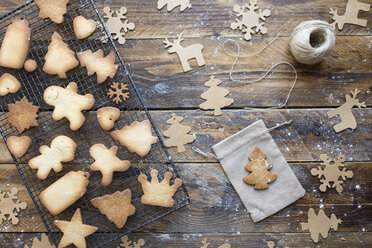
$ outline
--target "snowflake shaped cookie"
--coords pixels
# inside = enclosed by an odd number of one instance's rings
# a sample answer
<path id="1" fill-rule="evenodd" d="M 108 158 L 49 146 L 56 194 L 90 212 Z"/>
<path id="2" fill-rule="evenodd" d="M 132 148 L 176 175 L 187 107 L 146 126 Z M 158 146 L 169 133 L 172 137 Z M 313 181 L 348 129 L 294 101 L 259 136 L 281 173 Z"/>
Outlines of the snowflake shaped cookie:
<path id="1" fill-rule="evenodd" d="M 266 9 L 262 11 L 257 4 L 257 0 L 250 0 L 250 4 L 246 4 L 246 6 L 242 6 L 234 5 L 233 9 L 237 14 L 237 18 L 234 23 L 231 23 L 231 28 L 235 31 L 238 27 L 244 34 L 245 32 L 244 39 L 249 40 L 251 39 L 251 35 L 256 33 L 261 32 L 261 34 L 267 34 L 267 28 L 263 26 L 265 22 L 260 22 L 260 19 L 264 21 L 266 16 L 267 18 L 270 14 L 270 10 Z M 258 13 L 255 11 L 259 9 Z M 239 17 L 243 17 L 240 19 L 239 21 Z M 256 30 L 253 29 L 256 28 Z"/>
<path id="2" fill-rule="evenodd" d="M 25 209 L 28 205 L 24 202 L 20 202 L 17 195 L 19 190 L 16 188 L 12 188 L 10 192 L 2 192 L 0 189 L 0 224 L 2 224 L 3 220 L 11 220 L 13 225 L 18 224 L 19 220 L 17 217 L 18 213 L 19 211 L 20 213 L 20 209 Z M 9 195 L 6 198 L 5 195 Z"/>
<path id="3" fill-rule="evenodd" d="M 125 7 L 121 7 L 120 10 L 116 11 L 111 10 L 109 7 L 104 7 L 102 11 L 106 14 L 103 17 L 107 19 L 105 23 L 109 33 L 112 35 L 112 39 L 115 40 L 117 39 L 119 44 L 124 44 L 126 40 L 125 41 L 124 35 L 130 30 L 134 30 L 135 26 L 135 24 L 131 22 L 128 21 L 125 15 L 127 13 L 127 9 Z M 102 39 L 107 42 L 107 36 Z M 124 22 L 121 20 L 125 20 Z"/>
<path id="4" fill-rule="evenodd" d="M 107 93 L 110 98 L 113 98 L 113 101 L 117 104 L 118 104 L 125 101 L 129 98 L 129 92 L 123 92 L 128 90 L 127 84 L 115 82 L 110 86 L 113 89 L 109 89 L 108 93 Z M 122 96 L 122 100 L 121 98 Z"/>
<path id="5" fill-rule="evenodd" d="M 353 172 L 344 168 L 341 171 L 339 167 L 342 167 L 346 166 L 342 163 L 345 161 L 345 157 L 342 155 L 338 156 L 338 158 L 334 160 L 329 158 L 326 154 L 322 154 L 320 157 L 323 162 L 318 168 L 313 168 L 310 173 L 314 176 L 318 176 L 319 179 L 325 177 L 319 181 L 322 183 L 319 188 L 324 193 L 327 189 L 331 187 L 330 183 L 333 181 L 332 188 L 336 188 L 337 193 L 341 193 L 343 190 L 342 183 L 343 185 L 343 180 L 346 180 L 346 178 L 353 178 Z M 322 165 L 326 165 L 324 169 L 322 169 Z M 342 180 L 339 180 L 339 177 L 342 177 Z"/>

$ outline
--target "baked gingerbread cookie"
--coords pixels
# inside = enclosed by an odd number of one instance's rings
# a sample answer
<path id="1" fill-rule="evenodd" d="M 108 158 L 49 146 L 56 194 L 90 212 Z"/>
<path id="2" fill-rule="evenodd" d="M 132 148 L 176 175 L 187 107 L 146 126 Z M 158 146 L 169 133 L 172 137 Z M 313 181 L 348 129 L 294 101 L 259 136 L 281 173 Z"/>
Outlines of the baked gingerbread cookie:
<path id="1" fill-rule="evenodd" d="M 115 53 L 111 50 L 110 54 L 105 57 L 103 51 L 100 49 L 93 53 L 90 49 L 85 51 L 77 54 L 79 60 L 82 67 L 86 67 L 88 75 L 89 76 L 96 74 L 97 76 L 97 83 L 99 84 L 105 82 L 109 76 L 112 80 L 117 72 L 118 66 L 115 62 Z"/>
<path id="2" fill-rule="evenodd" d="M 173 195 L 182 184 L 182 180 L 180 178 L 176 178 L 173 185 L 170 187 L 170 181 L 174 175 L 170 172 L 165 172 L 163 181 L 159 184 L 158 175 L 158 171 L 154 169 L 150 171 L 151 178 L 151 182 L 148 182 L 146 174 L 142 174 L 138 177 L 138 181 L 141 183 L 144 194 L 141 199 L 142 204 L 151 205 L 165 207 L 173 207 L 174 204 Z"/>
<path id="3" fill-rule="evenodd" d="M 152 144 L 155 144 L 158 140 L 158 138 L 152 135 L 151 129 L 151 125 L 149 120 L 145 120 L 141 122 L 134 121 L 130 126 L 125 126 L 120 130 L 116 130 L 110 133 L 111 136 L 116 140 L 117 140 L 131 152 L 135 152 L 142 157 L 146 156 L 149 152 Z"/>
<path id="4" fill-rule="evenodd" d="M 95 21 L 91 19 L 86 19 L 86 18 L 82 16 L 78 16 L 74 18 L 73 22 L 73 26 L 75 34 L 78 39 L 85 39 L 92 35 L 95 32 L 97 25 Z"/>
<path id="5" fill-rule="evenodd" d="M 12 154 L 17 158 L 19 158 L 25 155 L 29 148 L 31 144 L 31 138 L 27 136 L 10 136 L 9 138 L 8 136 L 6 143 L 11 154 Z"/>
<path id="6" fill-rule="evenodd" d="M 84 195 L 87 189 L 89 182 L 89 178 L 90 176 L 88 172 L 78 171 L 71 171 L 53 183 L 40 193 L 39 198 L 41 202 L 52 215 L 57 215 L 66 209 L 74 203 Z"/>
<path id="7" fill-rule="evenodd" d="M 130 166 L 130 161 L 126 160 L 121 160 L 116 156 L 118 149 L 116 145 L 108 149 L 102 144 L 96 144 L 91 147 L 89 152 L 91 156 L 96 160 L 90 167 L 91 170 L 96 171 L 100 171 L 102 175 L 102 180 L 101 182 L 103 186 L 107 186 L 111 184 L 113 176 L 114 171 L 123 172 L 128 170 Z"/>
<path id="8" fill-rule="evenodd" d="M 98 109 L 96 113 L 97 114 L 97 118 L 100 125 L 103 129 L 107 131 L 112 129 L 113 128 L 115 123 L 120 117 L 120 111 L 118 108 L 114 107 L 103 107 L 99 109 Z"/>
<path id="9" fill-rule="evenodd" d="M 60 24 L 64 22 L 64 16 L 67 12 L 67 5 L 69 2 L 69 0 L 35 0 L 36 3 L 40 10 L 39 15 L 40 18 L 44 19 L 48 18 L 55 23 Z"/>
<path id="10" fill-rule="evenodd" d="M 59 243 L 58 248 L 63 248 L 68 246 L 73 243 L 77 248 L 86 248 L 86 242 L 85 238 L 98 230 L 98 227 L 85 224 L 83 224 L 82 220 L 81 211 L 79 207 L 74 214 L 70 221 L 56 220 L 55 219 L 54 224 L 64 233 Z"/>
<path id="11" fill-rule="evenodd" d="M 60 172 L 63 169 L 62 162 L 68 162 L 73 160 L 74 158 L 75 151 L 77 147 L 76 143 L 70 138 L 63 135 L 61 135 L 54 138 L 51 143 L 50 147 L 44 145 L 39 148 L 41 155 L 33 158 L 29 162 L 29 166 L 33 169 L 37 169 L 37 177 L 42 180 L 46 179 L 52 169 L 56 172 Z"/>
<path id="12" fill-rule="evenodd" d="M 120 229 L 124 226 L 127 220 L 128 216 L 134 215 L 135 211 L 135 207 L 131 203 L 132 196 L 130 191 L 131 190 L 127 189 L 123 191 L 117 191 L 113 194 L 108 194 L 101 197 L 97 197 L 90 200 L 93 205 L 94 206 L 99 209 L 102 214 L 106 215 L 107 218 L 116 225 L 117 228 Z"/>
<path id="13" fill-rule="evenodd" d="M 52 37 L 50 45 L 48 47 L 48 51 L 45 57 L 45 63 L 43 67 L 43 71 L 48 74 L 53 75 L 57 75 L 61 78 L 67 78 L 66 72 L 77 67 L 79 64 L 78 60 L 75 57 L 75 52 L 69 49 L 68 45 L 64 42 L 61 36 L 55 31 Z"/>
<path id="14" fill-rule="evenodd" d="M 4 96 L 10 93 L 14 93 L 18 92 L 21 87 L 21 83 L 19 82 L 17 78 L 16 78 L 12 75 L 8 73 L 4 73 L 0 78 L 0 96 Z"/>
<path id="15" fill-rule="evenodd" d="M 39 109 L 39 107 L 38 106 L 34 106 L 31 102 L 29 102 L 25 96 L 19 101 L 17 101 L 13 104 L 8 104 L 8 109 L 9 109 L 7 122 L 13 126 L 21 133 L 25 130 L 30 128 L 33 126 L 38 126 L 37 117 L 38 117 L 37 113 Z"/>
<path id="16" fill-rule="evenodd" d="M 95 103 L 93 95 L 89 94 L 83 95 L 79 95 L 77 92 L 77 85 L 75 82 L 71 82 L 66 88 L 64 88 L 57 86 L 51 86 L 47 88 L 44 92 L 44 100 L 47 104 L 55 107 L 54 111 L 52 116 L 54 120 L 58 121 L 65 117 L 70 121 L 70 129 L 74 131 L 79 129 L 85 121 L 85 117 L 82 113 L 82 111 L 91 109 Z"/>
<path id="17" fill-rule="evenodd" d="M 29 22 L 25 19 L 26 18 L 22 16 L 16 18 L 7 28 L 1 47 L 0 52 L 0 66 L 15 69 L 22 69 L 26 59 L 29 51 L 29 47 L 31 39 L 31 29 L 29 26 Z"/>

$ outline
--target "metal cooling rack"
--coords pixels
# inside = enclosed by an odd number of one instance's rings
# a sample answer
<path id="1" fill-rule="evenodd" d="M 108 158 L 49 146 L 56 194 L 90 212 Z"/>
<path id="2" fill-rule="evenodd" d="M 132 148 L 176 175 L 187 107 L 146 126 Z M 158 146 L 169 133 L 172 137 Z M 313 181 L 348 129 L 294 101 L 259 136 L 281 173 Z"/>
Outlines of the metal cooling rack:
<path id="1" fill-rule="evenodd" d="M 52 222 L 57 219 L 69 220 L 77 208 L 81 208 L 84 223 L 99 227 L 99 232 L 87 237 L 87 247 L 100 247 L 128 233 L 146 225 L 190 203 L 188 192 L 183 184 L 174 195 L 175 205 L 171 208 L 154 207 L 141 204 L 142 189 L 137 177 L 142 173 L 149 175 L 150 170 L 154 168 L 159 169 L 159 177 L 161 181 L 165 171 L 170 171 L 174 173 L 174 177 L 180 177 L 147 110 L 140 97 L 131 77 L 98 12 L 93 0 L 70 0 L 64 23 L 57 25 L 48 19 L 44 20 L 38 17 L 39 9 L 33 0 L 0 17 L 0 42 L 2 42 L 7 26 L 18 16 L 25 16 L 30 23 L 32 30 L 32 40 L 28 57 L 35 60 L 38 64 L 38 69 L 31 73 L 22 70 L 15 70 L 0 67 L 0 75 L 7 72 L 19 79 L 22 84 L 20 91 L 0 98 L 0 132 L 4 140 L 13 135 L 20 135 L 18 131 L 7 123 L 7 105 L 19 100 L 24 96 L 35 105 L 40 107 L 38 120 L 39 126 L 26 130 L 21 134 L 31 137 L 32 143 L 26 155 L 19 159 L 13 159 L 29 193 L 49 233 L 51 240 L 57 246 L 62 235 L 59 230 Z M 86 68 L 79 67 L 67 72 L 67 79 L 61 79 L 56 76 L 48 75 L 41 70 L 50 40 L 55 30 L 60 34 L 71 50 L 78 52 L 89 49 L 95 51 L 101 48 L 106 56 L 112 49 L 116 54 L 116 63 L 120 64 L 114 80 L 108 79 L 105 83 L 98 85 L 96 81 L 96 76 L 87 77 Z M 99 125 L 94 111 L 103 106 L 116 106 L 122 111 L 121 117 L 115 124 L 114 129 L 121 129 L 124 125 L 128 125 L 135 121 L 149 119 L 152 125 L 153 132 L 158 136 L 160 141 L 152 146 L 150 153 L 143 159 L 129 151 L 111 138 L 108 132 L 104 131 Z M 57 85 L 65 88 L 69 82 L 77 82 L 79 94 L 91 93 L 95 99 L 95 104 L 92 111 L 85 112 L 86 122 L 78 131 L 70 131 L 68 120 L 54 121 L 51 114 L 52 109 L 43 101 L 43 92 L 48 86 Z M 74 170 L 90 171 L 90 182 L 86 194 L 69 208 L 56 216 L 52 216 L 41 203 L 38 196 L 44 189 L 68 172 Z M 52 139 L 59 135 L 68 135 L 78 144 L 74 161 L 65 164 L 62 172 L 57 174 L 52 171 L 46 180 L 41 181 L 36 176 L 36 170 L 31 170 L 27 164 L 30 159 L 40 154 L 38 150 L 41 145 L 50 145 Z M 125 226 L 120 230 L 95 208 L 91 205 L 89 200 L 95 197 L 113 193 L 118 190 L 123 190 L 128 188 L 132 190 L 132 203 L 136 208 L 136 214 L 129 217 Z M 112 184 L 107 187 L 100 186 L 101 178 L 100 172 L 91 172 L 88 167 L 95 161 L 89 155 L 89 148 L 96 143 L 103 143 L 107 148 L 115 145 L 119 146 L 118 158 L 131 160 L 132 165 L 128 171 L 120 173 L 116 171 Z M 103 30 L 98 29 L 90 38 L 81 41 L 76 39 L 72 26 L 73 18 L 80 15 L 92 19 L 103 26 Z M 112 82 L 122 82 L 128 84 L 130 98 L 119 105 L 115 105 L 107 95 L 107 91 Z"/>

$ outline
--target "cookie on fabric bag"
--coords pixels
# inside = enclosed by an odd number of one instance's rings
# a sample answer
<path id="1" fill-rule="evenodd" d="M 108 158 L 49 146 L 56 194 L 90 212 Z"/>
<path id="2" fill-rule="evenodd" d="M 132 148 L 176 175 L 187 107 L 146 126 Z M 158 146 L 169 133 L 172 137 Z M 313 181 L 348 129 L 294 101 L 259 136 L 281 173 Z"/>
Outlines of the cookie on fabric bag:
<path id="1" fill-rule="evenodd" d="M 32 142 L 30 137 L 26 136 L 19 136 L 21 137 L 15 136 L 10 136 L 9 138 L 8 136 L 6 143 L 11 154 L 12 154 L 17 158 L 19 158 L 25 155 L 29 148 Z"/>
<path id="2" fill-rule="evenodd" d="M 146 156 L 149 152 L 152 144 L 155 144 L 158 140 L 158 138 L 152 135 L 150 120 L 145 120 L 141 122 L 135 121 L 129 126 L 125 126 L 120 130 L 116 130 L 110 133 L 111 136 L 116 140 L 117 140 L 131 152 L 135 152 L 142 157 Z"/>
<path id="3" fill-rule="evenodd" d="M 79 129 L 85 122 L 85 118 L 81 111 L 92 109 L 95 101 L 92 94 L 80 95 L 77 92 L 77 85 L 75 82 L 71 82 L 66 88 L 64 88 L 57 86 L 50 86 L 45 89 L 43 97 L 45 102 L 49 105 L 54 106 L 55 108 L 52 115 L 53 119 L 57 121 L 67 117 L 70 123 L 70 129 L 74 131 Z"/>
<path id="4" fill-rule="evenodd" d="M 37 177 L 41 180 L 46 179 L 52 169 L 57 173 L 62 171 L 63 167 L 62 162 L 69 162 L 73 160 L 77 146 L 75 142 L 71 138 L 61 135 L 54 138 L 51 143 L 50 147 L 44 145 L 39 148 L 41 155 L 33 158 L 28 163 L 31 169 L 37 169 Z"/>
<path id="5" fill-rule="evenodd" d="M 40 193 L 39 198 L 41 202 L 52 215 L 56 215 L 60 213 L 66 209 L 74 203 L 84 195 L 87 189 L 89 182 L 89 173 L 81 171 L 71 171 L 49 186 L 44 190 Z"/>
<path id="6" fill-rule="evenodd" d="M 67 12 L 67 5 L 69 2 L 69 0 L 35 0 L 36 3 L 40 10 L 39 15 L 40 18 L 44 19 L 48 18 L 53 22 L 59 24 L 63 23 L 64 21 L 64 16 Z"/>
<path id="7" fill-rule="evenodd" d="M 92 35 L 96 29 L 97 25 L 95 21 L 91 19 L 86 19 L 86 18 L 82 16 L 78 16 L 74 18 L 73 22 L 73 26 L 75 34 L 78 39 L 85 39 Z"/>
<path id="8" fill-rule="evenodd" d="M 0 78 L 0 96 L 4 96 L 10 93 L 14 93 L 18 92 L 21 87 L 21 83 L 19 82 L 17 78 L 16 78 L 12 75 L 8 73 L 4 73 Z"/>
<path id="9" fill-rule="evenodd" d="M 101 197 L 97 197 L 89 201 L 94 205 L 94 206 L 99 209 L 102 214 L 106 216 L 109 220 L 115 224 L 118 229 L 121 229 L 125 224 L 127 220 L 128 216 L 134 215 L 135 211 L 135 207 L 131 203 L 132 195 L 130 189 L 127 189 L 123 191 L 117 191 L 113 194 L 108 194 Z"/>
<path id="10" fill-rule="evenodd" d="M 0 52 L 0 66 L 15 69 L 20 69 L 22 68 L 27 57 L 29 51 L 29 47 L 31 39 L 31 28 L 29 27 L 29 23 L 26 19 L 22 16 L 16 18 L 7 28 L 1 47 Z"/>
<path id="11" fill-rule="evenodd" d="M 116 156 L 118 149 L 116 145 L 108 149 L 102 144 L 95 144 L 90 148 L 89 152 L 91 156 L 96 160 L 90 167 L 91 170 L 96 171 L 100 171 L 102 175 L 102 180 L 101 182 L 103 186 L 107 186 L 111 184 L 113 176 L 114 171 L 123 172 L 128 170 L 130 166 L 130 161 L 126 160 L 121 160 Z"/>
<path id="12" fill-rule="evenodd" d="M 75 212 L 73 216 L 70 221 L 56 220 L 55 219 L 54 224 L 64 233 L 59 243 L 58 248 L 63 248 L 68 246 L 73 243 L 77 248 L 86 248 L 86 242 L 85 238 L 98 230 L 98 227 L 85 224 L 83 224 L 82 220 L 81 211 L 79 207 Z"/>
<path id="13" fill-rule="evenodd" d="M 158 175 L 158 170 L 154 169 L 150 171 L 151 178 L 151 182 L 148 182 L 146 174 L 142 174 L 138 177 L 138 181 L 141 183 L 143 192 L 144 192 L 143 196 L 141 197 L 141 201 L 143 204 L 156 206 L 167 207 L 173 207 L 174 204 L 173 195 L 182 184 L 182 180 L 180 178 L 176 178 L 173 185 L 170 187 L 170 181 L 174 175 L 170 172 L 165 172 L 163 181 L 159 184 Z"/>
<path id="14" fill-rule="evenodd" d="M 111 130 L 114 126 L 115 122 L 120 118 L 120 111 L 118 108 L 114 107 L 105 107 L 98 109 L 96 115 L 97 113 L 97 118 L 100 125 L 104 130 Z"/>
<path id="15" fill-rule="evenodd" d="M 75 57 L 75 52 L 73 52 L 63 40 L 60 34 L 55 31 L 51 39 L 51 42 L 48 47 L 48 51 L 45 56 L 45 63 L 42 69 L 46 73 L 50 75 L 57 75 L 61 78 L 67 78 L 66 72 L 67 72 L 77 67 L 79 64 L 78 60 Z"/>

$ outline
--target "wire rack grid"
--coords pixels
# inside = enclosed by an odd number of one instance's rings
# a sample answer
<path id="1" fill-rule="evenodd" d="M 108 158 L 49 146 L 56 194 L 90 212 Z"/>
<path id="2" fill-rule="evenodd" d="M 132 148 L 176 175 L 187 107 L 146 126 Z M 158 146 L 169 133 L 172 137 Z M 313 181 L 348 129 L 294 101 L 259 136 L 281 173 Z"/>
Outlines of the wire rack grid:
<path id="1" fill-rule="evenodd" d="M 179 176 L 149 113 L 143 103 L 128 71 L 95 5 L 93 0 L 70 0 L 64 23 L 57 25 L 48 19 L 44 20 L 38 17 L 39 10 L 36 3 L 32 0 L 0 17 L 0 40 L 1 44 L 7 28 L 16 17 L 23 16 L 28 20 L 32 31 L 32 38 L 28 58 L 35 60 L 39 66 L 34 72 L 29 73 L 22 69 L 16 70 L 0 67 L 0 75 L 7 72 L 18 78 L 22 85 L 21 89 L 17 92 L 0 98 L 0 132 L 5 142 L 9 136 L 27 135 L 32 139 L 32 143 L 27 153 L 21 158 L 13 159 L 29 193 L 49 233 L 51 239 L 56 246 L 63 235 L 53 223 L 54 219 L 69 220 L 78 207 L 82 209 L 83 223 L 98 226 L 98 233 L 87 237 L 87 247 L 100 247 L 189 204 L 190 200 L 184 184 L 174 195 L 175 205 L 171 208 L 165 208 L 149 206 L 141 204 L 142 189 L 137 179 L 142 172 L 148 175 L 152 168 L 159 170 L 159 180 L 161 180 L 165 171 L 172 171 L 175 178 Z M 56 76 L 47 75 L 41 68 L 45 61 L 44 57 L 52 35 L 56 31 L 61 35 L 71 50 L 77 53 L 89 49 L 95 51 L 101 48 L 106 56 L 111 51 L 115 52 L 117 58 L 118 70 L 113 80 L 109 79 L 103 84 L 96 84 L 96 76 L 88 76 L 85 68 L 78 67 L 66 73 L 68 79 L 61 79 Z M 153 132 L 159 137 L 159 142 L 153 145 L 149 154 L 143 158 L 131 153 L 125 148 L 111 138 L 108 132 L 103 130 L 99 125 L 94 111 L 103 106 L 115 106 L 121 110 L 121 117 L 115 124 L 114 130 L 130 124 L 134 121 L 150 120 Z M 69 82 L 77 82 L 79 94 L 92 94 L 96 100 L 93 109 L 84 113 L 86 120 L 83 126 L 77 131 L 70 131 L 68 120 L 53 121 L 52 116 L 52 109 L 43 101 L 43 92 L 48 86 L 57 85 L 65 88 Z M 41 203 L 38 196 L 44 189 L 70 171 L 78 170 L 88 171 L 90 176 L 88 189 L 84 196 L 67 209 L 57 216 L 52 216 Z M 65 135 L 73 139 L 78 144 L 74 160 L 70 163 L 64 163 L 63 171 L 59 173 L 51 172 L 46 180 L 39 180 L 36 176 L 36 171 L 27 166 L 30 159 L 40 154 L 38 149 L 42 145 L 50 145 L 51 141 L 58 135 Z M 128 188 L 132 190 L 132 203 L 136 208 L 135 215 L 129 217 L 125 226 L 120 230 L 94 207 L 90 204 L 90 199 L 123 190 Z M 127 172 L 115 172 L 112 184 L 106 188 L 101 186 L 101 172 L 91 172 L 88 167 L 95 161 L 89 155 L 90 146 L 101 142 L 108 148 L 114 145 L 119 146 L 118 158 L 130 160 L 132 165 Z M 20 100 L 24 96 L 35 105 L 40 107 L 37 119 L 39 126 L 30 128 L 21 134 L 7 122 L 8 105 Z M 84 40 L 76 40 L 72 25 L 73 18 L 80 15 L 94 20 L 104 29 L 98 30 L 89 38 Z M 130 96 L 128 100 L 117 105 L 107 96 L 107 92 L 112 82 L 120 82 L 128 85 Z"/>

